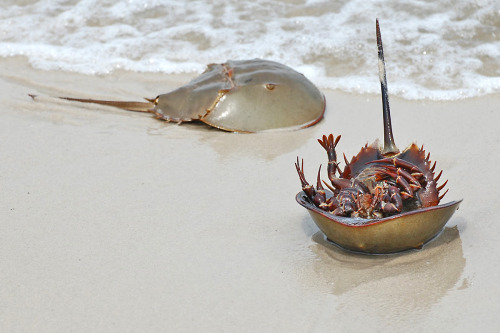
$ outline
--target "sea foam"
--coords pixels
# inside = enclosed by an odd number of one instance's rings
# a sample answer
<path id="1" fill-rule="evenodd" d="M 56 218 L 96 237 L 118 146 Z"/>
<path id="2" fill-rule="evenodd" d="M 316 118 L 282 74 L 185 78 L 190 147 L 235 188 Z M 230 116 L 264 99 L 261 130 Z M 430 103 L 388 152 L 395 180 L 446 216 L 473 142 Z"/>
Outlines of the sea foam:
<path id="1" fill-rule="evenodd" d="M 135 1 L 58 0 L 20 1 L 9 0 L 0 5 L 0 56 L 26 56 L 34 67 L 46 70 L 67 70 L 90 74 L 106 74 L 118 69 L 144 72 L 181 73 L 202 73 L 206 64 L 234 59 L 264 58 L 284 63 L 303 73 L 320 87 L 360 93 L 379 93 L 375 28 L 375 18 L 379 18 L 384 46 L 388 84 L 391 95 L 412 99 L 451 100 L 500 92 L 500 3 L 494 0 L 473 2 L 464 0 L 450 2 L 410 0 L 368 1 L 361 0 L 341 1 L 307 0 L 269 1 L 265 0 Z"/>

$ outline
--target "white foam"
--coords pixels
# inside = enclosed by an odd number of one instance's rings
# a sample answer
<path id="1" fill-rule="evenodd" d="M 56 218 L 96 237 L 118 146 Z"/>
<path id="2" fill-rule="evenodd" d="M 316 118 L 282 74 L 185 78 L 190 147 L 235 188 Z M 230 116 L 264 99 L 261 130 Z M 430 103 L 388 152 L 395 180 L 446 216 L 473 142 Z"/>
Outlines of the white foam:
<path id="1" fill-rule="evenodd" d="M 181 73 L 200 73 L 208 63 L 237 59 L 263 58 L 284 63 L 302 72 L 320 87 L 363 93 L 379 93 L 378 64 L 375 31 L 375 17 L 379 18 L 384 45 L 388 86 L 391 94 L 409 99 L 424 99 L 450 100 L 500 92 L 500 14 L 500 3 L 490 0 L 475 3 L 465 0 L 459 0 L 449 4 L 411 0 L 402 5 L 399 0 L 391 0 L 383 3 L 360 0 L 343 1 L 309 0 L 304 3 L 293 1 L 236 0 L 168 1 L 104 1 L 86 0 L 60 1 L 40 0 L 28 5 L 17 5 L 18 1 L 10 0 L 0 13 L 0 56 L 26 56 L 35 67 L 47 70 L 67 70 L 90 74 L 108 73 L 118 69 L 146 72 Z"/>

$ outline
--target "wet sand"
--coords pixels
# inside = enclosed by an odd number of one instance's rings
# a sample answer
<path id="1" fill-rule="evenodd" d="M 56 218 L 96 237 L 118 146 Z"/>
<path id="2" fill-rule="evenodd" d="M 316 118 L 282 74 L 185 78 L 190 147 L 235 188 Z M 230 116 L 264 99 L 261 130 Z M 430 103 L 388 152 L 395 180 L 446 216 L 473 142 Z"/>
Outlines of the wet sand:
<path id="1" fill-rule="evenodd" d="M 371 256 L 348 253 L 327 242 L 305 210 L 294 201 L 300 186 L 293 164 L 297 155 L 305 159 L 306 176 L 313 181 L 320 163 L 326 163 L 326 155 L 315 139 L 326 133 L 343 134 L 337 149 L 349 157 L 357 153 L 362 145 L 382 136 L 381 97 L 325 91 L 328 106 L 325 119 L 315 126 L 301 131 L 245 135 L 223 132 L 198 124 L 171 125 L 143 114 L 120 111 L 112 108 L 57 100 L 47 96 L 64 96 L 127 99 L 150 98 L 186 83 L 191 77 L 119 72 L 102 76 L 88 76 L 64 72 L 44 72 L 33 69 L 21 58 L 1 58 L 0 63 L 1 114 L 0 129 L 0 309 L 0 331 L 73 332 L 172 331 L 238 331 L 380 331 L 493 331 L 500 326 L 500 291 L 497 247 L 500 230 L 495 211 L 499 205 L 496 169 L 500 163 L 498 123 L 500 119 L 498 95 L 452 102 L 410 101 L 390 99 L 396 143 L 402 148 L 414 141 L 425 146 L 450 183 L 444 202 L 465 199 L 440 236 L 421 250 L 386 256 Z M 27 94 L 36 94 L 41 97 L 35 102 Z"/>

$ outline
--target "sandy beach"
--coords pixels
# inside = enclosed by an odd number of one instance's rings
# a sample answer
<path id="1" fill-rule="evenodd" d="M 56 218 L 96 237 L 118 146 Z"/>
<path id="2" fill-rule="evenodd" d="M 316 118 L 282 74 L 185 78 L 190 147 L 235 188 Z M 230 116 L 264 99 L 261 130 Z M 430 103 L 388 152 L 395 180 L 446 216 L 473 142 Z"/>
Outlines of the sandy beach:
<path id="1" fill-rule="evenodd" d="M 189 81 L 191 76 L 116 72 L 110 75 L 92 76 L 60 71 L 41 71 L 32 68 L 24 58 L 0 58 L 1 119 L 0 124 L 0 331 L 5 332 L 221 332 L 342 332 L 367 331 L 418 332 L 497 331 L 500 326 L 500 299 L 500 254 L 495 254 L 500 236 L 496 207 L 500 207 L 496 169 L 500 162 L 499 95 L 447 102 L 391 100 L 395 141 L 401 149 L 413 142 L 424 145 L 449 181 L 445 201 L 465 199 L 440 236 L 421 250 L 386 256 L 371 256 L 349 253 L 327 242 L 306 211 L 294 201 L 301 187 L 293 164 L 297 156 L 304 158 L 306 175 L 313 181 L 319 165 L 328 159 L 316 139 L 325 134 L 343 135 L 337 149 L 349 157 L 357 153 L 361 146 L 383 136 L 379 95 L 358 95 L 326 90 L 327 109 L 323 122 L 301 131 L 258 134 L 235 134 L 216 130 L 201 124 L 169 124 L 148 115 L 121 111 L 113 108 L 58 100 L 49 96 L 136 100 L 165 93 Z M 27 94 L 39 95 L 35 102 Z"/>

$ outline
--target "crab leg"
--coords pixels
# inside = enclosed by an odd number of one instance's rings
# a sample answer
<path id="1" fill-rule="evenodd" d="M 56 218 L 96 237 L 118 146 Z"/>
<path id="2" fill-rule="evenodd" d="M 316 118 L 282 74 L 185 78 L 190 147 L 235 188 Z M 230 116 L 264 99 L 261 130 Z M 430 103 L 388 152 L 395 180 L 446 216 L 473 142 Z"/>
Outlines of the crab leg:
<path id="1" fill-rule="evenodd" d="M 380 168 L 378 173 L 375 175 L 379 177 L 383 174 L 387 175 L 395 180 L 396 184 L 400 185 L 400 186 L 405 190 L 400 193 L 401 195 L 404 199 L 411 198 L 413 197 L 415 191 L 419 190 L 421 187 L 420 185 L 410 184 L 406 179 L 405 174 L 401 173 L 402 169 L 399 169 L 395 172 L 382 168 Z M 410 175 L 408 174 L 406 173 L 406 175 Z"/>
<path id="2" fill-rule="evenodd" d="M 411 182 L 413 184 L 419 188 L 421 187 L 421 186 L 417 179 L 412 175 L 405 170 L 401 168 L 398 168 L 397 171 L 398 174 L 401 175 Z"/>
<path id="3" fill-rule="evenodd" d="M 337 170 L 340 176 L 342 174 L 337 162 L 337 158 L 335 149 L 341 137 L 340 134 L 336 139 L 331 133 L 328 137 L 323 135 L 322 139 L 317 140 L 326 151 L 329 159 L 327 170 L 329 179 L 334 187 L 338 189 L 342 189 L 351 185 L 350 179 L 338 178 L 335 175 Z"/>
<path id="4" fill-rule="evenodd" d="M 399 158 L 383 158 L 385 159 L 373 160 L 366 164 L 377 163 L 385 163 L 392 164 L 397 167 L 401 167 L 407 169 L 413 174 L 415 173 L 414 177 L 415 176 L 417 177 L 421 176 L 418 174 L 423 174 L 422 170 L 421 170 L 415 165 L 407 161 L 403 160 Z"/>
<path id="5" fill-rule="evenodd" d="M 322 139 L 318 139 L 318 141 L 321 145 L 326 151 L 329 160 L 327 170 L 329 179 L 335 176 L 337 169 L 340 175 L 341 172 L 338 166 L 336 153 L 335 149 L 341 137 L 340 134 L 336 139 L 331 133 L 329 136 L 323 135 Z"/>
<path id="6" fill-rule="evenodd" d="M 403 206 L 402 199 L 400 192 L 398 188 L 394 186 L 390 186 L 388 189 L 388 193 L 390 200 L 389 202 L 382 201 L 381 203 L 381 207 L 384 212 L 390 214 L 400 212 Z"/>
<path id="7" fill-rule="evenodd" d="M 324 203 L 325 203 L 326 199 L 326 194 L 324 189 L 321 183 L 320 175 L 321 173 L 321 164 L 318 171 L 317 180 L 316 193 L 313 198 L 313 203 L 318 206 L 319 206 Z"/>
<path id="8" fill-rule="evenodd" d="M 396 175 L 395 179 L 397 184 L 401 186 L 405 191 L 401 192 L 401 195 L 404 196 L 408 195 L 409 197 L 413 197 L 414 193 L 413 189 L 412 188 L 405 178 L 399 175 Z"/>
<path id="9" fill-rule="evenodd" d="M 382 166 L 378 166 L 377 170 L 381 173 L 385 174 L 389 174 L 385 171 L 389 171 L 398 175 L 402 176 L 406 179 L 411 182 L 412 188 L 416 189 L 420 189 L 421 185 L 419 181 L 414 177 L 416 177 L 420 178 L 421 177 L 421 173 L 415 173 L 411 174 L 405 170 L 401 168 L 397 168 L 393 166 L 388 165 L 384 165 Z"/>
<path id="10" fill-rule="evenodd" d="M 377 168 L 377 172 L 374 174 L 377 176 L 377 180 L 381 180 L 381 179 L 385 178 L 384 175 L 387 175 L 396 180 L 397 180 L 397 177 L 402 177 L 406 180 L 410 182 L 409 185 L 413 191 L 416 191 L 422 187 L 422 186 L 418 181 L 417 179 L 413 177 L 413 175 L 408 173 L 408 172 L 403 169 L 390 166 L 381 166 Z"/>
<path id="11" fill-rule="evenodd" d="M 297 156 L 297 161 L 295 164 L 296 169 L 300 179 L 302 187 L 302 189 L 311 200 L 313 200 L 313 199 L 316 194 L 316 192 L 313 186 L 309 184 L 305 178 L 304 171 L 303 158 L 302 160 L 302 164 L 299 164 L 299 159 Z"/>
<path id="12" fill-rule="evenodd" d="M 407 183 L 412 190 L 415 191 L 419 190 L 421 187 L 420 183 L 408 173 L 404 170 L 402 169 L 398 169 L 397 172 L 398 177 L 402 177 L 402 179 L 408 180 L 412 183 Z"/>

